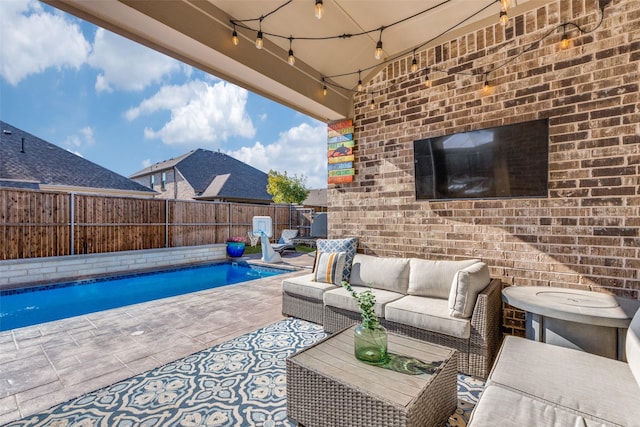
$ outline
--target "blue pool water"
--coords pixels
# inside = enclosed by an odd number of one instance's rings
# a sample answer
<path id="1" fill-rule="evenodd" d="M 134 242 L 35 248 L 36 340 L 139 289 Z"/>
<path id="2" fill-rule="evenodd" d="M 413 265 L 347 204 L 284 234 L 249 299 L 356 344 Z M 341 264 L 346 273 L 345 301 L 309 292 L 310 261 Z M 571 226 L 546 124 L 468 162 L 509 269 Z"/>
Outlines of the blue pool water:
<path id="1" fill-rule="evenodd" d="M 87 280 L 12 290 L 0 291 L 0 331 L 8 330 L 17 328 L 123 306 L 173 296 L 281 274 L 289 271 L 273 268 L 259 267 L 241 263 L 221 263 L 204 266 L 197 266 L 165 271 Z"/>

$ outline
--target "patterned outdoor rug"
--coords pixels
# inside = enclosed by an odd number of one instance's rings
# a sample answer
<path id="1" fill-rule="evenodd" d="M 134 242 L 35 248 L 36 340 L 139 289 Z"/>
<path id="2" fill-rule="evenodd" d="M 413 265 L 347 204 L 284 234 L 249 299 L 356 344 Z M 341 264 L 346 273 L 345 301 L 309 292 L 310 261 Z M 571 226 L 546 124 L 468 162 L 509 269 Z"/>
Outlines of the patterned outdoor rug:
<path id="1" fill-rule="evenodd" d="M 266 427 L 293 426 L 286 417 L 286 377 L 285 360 L 288 356 L 326 336 L 321 326 L 295 319 L 286 319 L 249 334 L 241 336 L 207 350 L 196 353 L 174 362 L 56 406 L 43 412 L 6 425 L 13 426 L 84 427 L 94 426 L 117 427 L 149 427 L 170 426 L 195 427 L 262 426 Z M 484 384 L 472 378 L 458 375 L 458 408 L 447 425 L 453 427 L 466 426 L 469 415 L 480 394 Z"/>

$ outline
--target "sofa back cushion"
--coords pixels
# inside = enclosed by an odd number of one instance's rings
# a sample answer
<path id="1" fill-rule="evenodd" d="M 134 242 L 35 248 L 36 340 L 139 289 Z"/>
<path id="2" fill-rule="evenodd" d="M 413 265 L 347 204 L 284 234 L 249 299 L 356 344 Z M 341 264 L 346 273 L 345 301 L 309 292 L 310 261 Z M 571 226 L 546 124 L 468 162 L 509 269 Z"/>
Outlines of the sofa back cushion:
<path id="1" fill-rule="evenodd" d="M 410 295 L 433 297 L 445 299 L 449 298 L 452 281 L 456 273 L 460 270 L 470 266 L 480 261 L 476 259 L 456 261 L 448 260 L 428 260 L 412 258 L 410 261 L 410 267 L 409 284 L 407 293 Z"/>
<path id="2" fill-rule="evenodd" d="M 473 313 L 478 295 L 490 282 L 490 276 L 488 268 L 486 264 L 482 262 L 478 262 L 457 272 L 452 281 L 449 297 L 449 308 L 451 316 L 459 318 L 470 318 Z"/>
<path id="3" fill-rule="evenodd" d="M 626 339 L 626 353 L 627 361 L 637 384 L 640 388 L 640 308 L 634 316 L 627 332 Z"/>
<path id="4" fill-rule="evenodd" d="M 346 238 L 342 239 L 318 239 L 316 242 L 316 247 L 319 252 L 345 252 L 346 254 L 342 280 L 349 281 L 350 277 L 353 260 L 357 250 L 357 238 Z"/>
<path id="5" fill-rule="evenodd" d="M 314 281 L 332 284 L 340 286 L 342 281 L 346 255 L 346 252 L 330 252 L 328 253 L 316 251 L 316 257 L 313 271 Z"/>
<path id="6" fill-rule="evenodd" d="M 361 254 L 356 254 L 353 261 L 351 276 L 349 281 L 352 285 L 369 287 L 407 294 L 409 272 L 409 260 L 405 258 L 388 258 L 372 256 Z"/>

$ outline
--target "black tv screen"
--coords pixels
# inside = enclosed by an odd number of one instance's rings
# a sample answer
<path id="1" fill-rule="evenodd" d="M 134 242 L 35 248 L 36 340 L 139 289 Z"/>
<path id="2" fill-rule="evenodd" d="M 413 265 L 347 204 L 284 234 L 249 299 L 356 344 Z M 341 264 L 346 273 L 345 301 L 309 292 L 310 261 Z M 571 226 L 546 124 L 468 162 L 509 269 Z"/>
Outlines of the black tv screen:
<path id="1" fill-rule="evenodd" d="M 546 197 L 548 190 L 548 119 L 539 120 L 437 137 L 414 141 L 416 199 L 496 198 L 523 197 Z"/>

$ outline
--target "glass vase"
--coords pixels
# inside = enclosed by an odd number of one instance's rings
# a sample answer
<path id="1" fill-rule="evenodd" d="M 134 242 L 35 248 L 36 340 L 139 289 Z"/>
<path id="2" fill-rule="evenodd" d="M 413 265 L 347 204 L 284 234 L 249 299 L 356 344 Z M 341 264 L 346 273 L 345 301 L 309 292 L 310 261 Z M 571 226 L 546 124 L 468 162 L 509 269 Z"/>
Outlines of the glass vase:
<path id="1" fill-rule="evenodd" d="M 354 330 L 354 347 L 355 357 L 359 360 L 372 365 L 383 365 L 388 361 L 387 344 L 387 330 L 382 325 L 378 324 L 373 325 L 368 328 L 359 323 Z"/>

